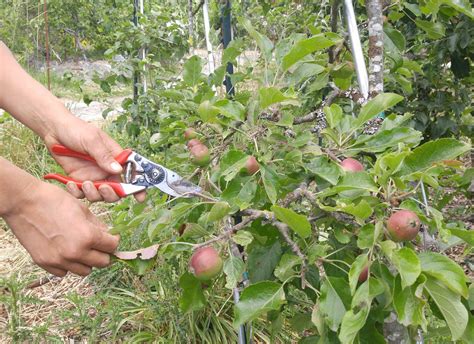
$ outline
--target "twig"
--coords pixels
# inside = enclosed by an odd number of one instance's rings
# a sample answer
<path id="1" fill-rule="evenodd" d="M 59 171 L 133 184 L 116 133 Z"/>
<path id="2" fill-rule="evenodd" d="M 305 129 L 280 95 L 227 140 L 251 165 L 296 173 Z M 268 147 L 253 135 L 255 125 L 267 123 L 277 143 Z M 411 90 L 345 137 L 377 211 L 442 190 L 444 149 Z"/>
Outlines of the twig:
<path id="1" fill-rule="evenodd" d="M 225 232 L 214 238 L 200 244 L 196 244 L 193 249 L 197 249 L 211 244 L 228 238 L 233 234 L 241 230 L 247 226 L 250 223 L 262 216 L 259 214 L 254 214 L 252 215 L 247 217 L 243 219 L 242 218 L 242 222 L 228 228 Z"/>
<path id="2" fill-rule="evenodd" d="M 204 0 L 201 0 L 201 1 L 193 12 L 192 15 L 195 16 L 199 11 L 203 5 L 204 4 Z"/>
<path id="3" fill-rule="evenodd" d="M 336 98 L 344 94 L 344 92 L 341 92 L 338 88 L 334 88 L 333 90 L 322 103 L 319 108 L 311 112 L 304 116 L 298 117 L 294 119 L 293 124 L 299 124 L 311 122 L 322 118 L 324 113 L 323 112 L 325 106 L 329 106 L 333 103 Z"/>
<path id="4" fill-rule="evenodd" d="M 330 151 L 332 150 L 326 149 L 322 149 L 325 154 L 330 158 L 337 163 L 340 163 L 341 161 L 335 154 Z"/>
<path id="5" fill-rule="evenodd" d="M 277 220 L 275 216 L 272 212 L 267 211 L 263 211 L 251 209 L 247 209 L 242 212 L 245 215 L 263 217 L 267 221 L 277 228 L 294 253 L 302 260 L 301 274 L 302 288 L 305 289 L 306 283 L 305 274 L 307 270 L 307 263 L 306 258 L 299 247 L 291 238 L 289 234 L 289 226 Z"/>
<path id="6" fill-rule="evenodd" d="M 47 275 L 49 276 L 42 277 L 39 279 L 29 284 L 26 288 L 29 289 L 33 289 L 44 285 L 54 280 L 59 279 L 61 278 L 53 275 Z"/>

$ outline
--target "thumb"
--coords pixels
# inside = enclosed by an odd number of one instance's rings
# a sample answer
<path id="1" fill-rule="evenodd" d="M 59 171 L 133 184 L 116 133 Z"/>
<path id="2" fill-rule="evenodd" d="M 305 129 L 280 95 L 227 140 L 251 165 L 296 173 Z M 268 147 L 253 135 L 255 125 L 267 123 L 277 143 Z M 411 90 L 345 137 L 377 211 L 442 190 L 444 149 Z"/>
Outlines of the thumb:
<path id="1" fill-rule="evenodd" d="M 122 171 L 122 166 L 115 160 L 115 156 L 116 156 L 122 152 L 122 150 L 118 144 L 114 141 L 110 139 L 111 142 L 107 142 L 101 135 L 99 140 L 92 142 L 88 143 L 89 149 L 87 149 L 92 158 L 94 158 L 98 166 L 107 172 L 111 174 L 120 174 Z"/>

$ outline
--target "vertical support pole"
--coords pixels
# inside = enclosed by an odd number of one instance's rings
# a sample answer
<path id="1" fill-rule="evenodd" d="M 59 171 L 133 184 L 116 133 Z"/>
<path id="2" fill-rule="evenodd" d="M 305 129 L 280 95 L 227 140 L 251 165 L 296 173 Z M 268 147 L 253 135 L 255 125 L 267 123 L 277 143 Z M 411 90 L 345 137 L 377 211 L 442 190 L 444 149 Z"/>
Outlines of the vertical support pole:
<path id="1" fill-rule="evenodd" d="M 212 44 L 210 40 L 210 23 L 208 9 L 209 4 L 209 0 L 204 0 L 203 9 L 203 15 L 204 23 L 205 35 L 206 45 L 208 56 L 208 62 L 209 74 L 212 74 L 215 70 L 215 61 L 214 57 Z"/>
<path id="2" fill-rule="evenodd" d="M 43 5 L 44 11 L 45 31 L 45 40 L 46 60 L 46 64 L 47 84 L 48 90 L 51 90 L 50 68 L 50 57 L 49 36 L 49 32 L 48 15 L 47 4 L 47 0 L 44 0 L 44 7 Z"/>
<path id="3" fill-rule="evenodd" d="M 188 28 L 189 36 L 188 38 L 190 46 L 190 55 L 194 55 L 194 24 L 193 5 L 193 0 L 188 0 Z"/>
<path id="4" fill-rule="evenodd" d="M 354 11 L 352 0 L 344 0 L 345 11 L 350 40 L 351 44 L 351 48 L 356 70 L 358 82 L 361 94 L 367 99 L 369 92 L 368 78 L 366 66 L 363 54 Z"/>
<path id="5" fill-rule="evenodd" d="M 222 7 L 222 28 L 223 44 L 224 50 L 228 46 L 232 39 L 231 14 L 231 0 L 224 0 L 224 4 Z M 228 96 L 232 97 L 235 93 L 230 76 L 233 74 L 233 65 L 229 62 L 226 67 L 226 74 L 224 82 L 226 88 L 226 92 Z"/>
<path id="6" fill-rule="evenodd" d="M 138 98 L 138 81 L 139 77 L 138 70 L 134 70 L 133 81 L 133 98 L 135 103 L 137 102 Z M 138 18 L 137 14 L 138 10 L 138 0 L 133 0 L 133 6 L 134 4 L 133 11 L 133 16 L 132 21 L 137 28 L 138 24 Z"/>

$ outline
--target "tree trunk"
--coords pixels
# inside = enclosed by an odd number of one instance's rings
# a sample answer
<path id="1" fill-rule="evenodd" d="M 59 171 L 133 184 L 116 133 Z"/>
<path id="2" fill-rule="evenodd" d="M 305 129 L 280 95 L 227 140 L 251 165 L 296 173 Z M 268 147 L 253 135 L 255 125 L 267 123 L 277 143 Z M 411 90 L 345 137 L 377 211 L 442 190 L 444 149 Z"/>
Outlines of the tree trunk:
<path id="1" fill-rule="evenodd" d="M 366 0 L 366 7 L 368 18 L 369 44 L 368 54 L 369 70 L 368 72 L 369 76 L 369 93 L 371 98 L 382 92 L 383 92 L 383 74 L 384 70 L 383 57 L 383 39 L 384 35 L 383 30 L 383 15 L 382 11 L 383 7 L 383 0 Z"/>

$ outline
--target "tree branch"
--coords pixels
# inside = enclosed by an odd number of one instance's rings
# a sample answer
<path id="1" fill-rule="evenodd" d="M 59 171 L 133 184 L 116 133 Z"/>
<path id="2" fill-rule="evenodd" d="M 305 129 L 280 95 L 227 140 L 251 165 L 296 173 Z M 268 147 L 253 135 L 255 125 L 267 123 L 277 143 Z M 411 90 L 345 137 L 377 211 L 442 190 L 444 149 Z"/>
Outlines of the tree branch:
<path id="1" fill-rule="evenodd" d="M 336 98 L 340 96 L 344 93 L 339 90 L 339 88 L 334 88 L 333 90 L 323 101 L 319 108 L 311 112 L 304 116 L 298 117 L 294 119 L 293 124 L 300 124 L 305 123 L 312 122 L 316 120 L 321 120 L 325 122 L 324 109 L 325 106 L 329 106 L 334 102 Z"/>
<path id="2" fill-rule="evenodd" d="M 192 15 L 195 16 L 199 11 L 203 5 L 204 4 L 204 0 L 201 0 L 197 7 L 193 12 Z"/>

